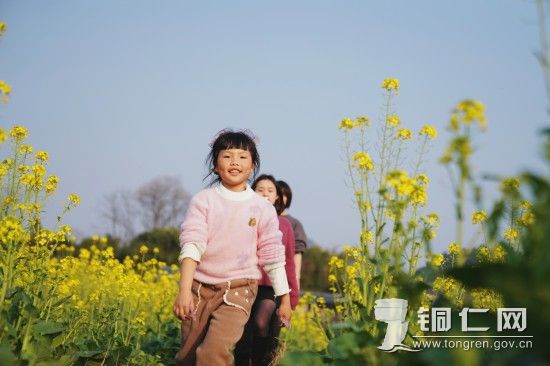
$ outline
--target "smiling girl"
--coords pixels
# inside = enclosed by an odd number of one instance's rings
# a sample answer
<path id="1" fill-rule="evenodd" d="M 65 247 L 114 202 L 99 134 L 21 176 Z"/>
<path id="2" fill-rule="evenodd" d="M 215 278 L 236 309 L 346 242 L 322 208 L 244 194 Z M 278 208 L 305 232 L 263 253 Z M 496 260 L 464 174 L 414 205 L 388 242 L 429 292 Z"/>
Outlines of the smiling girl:
<path id="1" fill-rule="evenodd" d="M 176 356 L 176 365 L 233 365 L 232 349 L 241 336 L 257 293 L 257 284 L 261 276 L 260 267 L 264 270 L 273 286 L 275 296 L 280 298 L 279 318 L 283 322 L 288 322 L 291 314 L 289 288 L 285 271 L 285 252 L 276 211 L 272 204 L 254 192 L 248 184 L 249 178 L 255 174 L 260 164 L 259 156 L 253 138 L 245 131 L 222 131 L 214 141 L 207 159 L 210 170 L 208 176 L 215 177 L 210 187 L 193 196 L 181 229 L 180 242 L 180 289 L 174 305 L 174 314 L 182 320 L 182 345 Z"/>

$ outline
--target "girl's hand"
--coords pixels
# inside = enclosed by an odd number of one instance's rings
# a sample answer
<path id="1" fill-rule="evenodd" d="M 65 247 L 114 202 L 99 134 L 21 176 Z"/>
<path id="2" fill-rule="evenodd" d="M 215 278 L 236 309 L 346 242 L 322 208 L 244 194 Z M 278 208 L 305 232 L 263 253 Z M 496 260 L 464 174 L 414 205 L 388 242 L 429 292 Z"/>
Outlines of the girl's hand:
<path id="1" fill-rule="evenodd" d="M 175 302 L 174 307 L 174 313 L 179 319 L 183 320 L 186 318 L 190 318 L 194 319 L 195 313 L 195 307 L 191 290 L 180 290 Z"/>
<path id="2" fill-rule="evenodd" d="M 287 327 L 289 327 L 291 315 L 292 309 L 291 311 L 290 297 L 288 293 L 281 296 L 281 301 L 278 313 L 279 316 L 279 320 Z"/>

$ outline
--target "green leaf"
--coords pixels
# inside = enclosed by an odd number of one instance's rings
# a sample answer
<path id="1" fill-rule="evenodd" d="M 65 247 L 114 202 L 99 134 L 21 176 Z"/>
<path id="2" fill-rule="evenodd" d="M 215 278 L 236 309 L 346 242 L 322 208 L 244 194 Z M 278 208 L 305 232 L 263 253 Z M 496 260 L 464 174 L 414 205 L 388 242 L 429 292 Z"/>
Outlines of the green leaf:
<path id="1" fill-rule="evenodd" d="M 359 344 L 356 333 L 348 332 L 350 333 L 345 333 L 335 338 L 331 339 L 328 345 L 328 351 L 332 358 L 337 359 L 346 359 L 348 358 L 360 350 Z"/>
<path id="2" fill-rule="evenodd" d="M 104 350 L 87 350 L 85 351 L 81 351 L 77 352 L 77 356 L 86 358 L 90 358 L 98 355 L 105 352 Z"/>
<path id="3" fill-rule="evenodd" d="M 57 336 L 52 340 L 51 347 L 54 349 L 58 347 L 63 344 L 65 336 L 64 334 L 61 334 Z"/>
<path id="4" fill-rule="evenodd" d="M 0 346 L 0 365 L 14 365 L 16 362 L 16 358 L 14 354 L 11 351 L 8 345 L 3 344 L 1 345 Z"/>
<path id="5" fill-rule="evenodd" d="M 279 365 L 282 366 L 308 365 L 309 366 L 321 366 L 325 364 L 321 356 L 312 352 L 308 352 L 293 351 L 289 352 L 286 352 L 284 356 Z"/>
<path id="6" fill-rule="evenodd" d="M 39 320 L 33 327 L 33 330 L 34 334 L 45 335 L 47 335 L 59 333 L 66 329 L 66 328 L 67 327 L 62 324 L 56 322 L 43 320 Z"/>

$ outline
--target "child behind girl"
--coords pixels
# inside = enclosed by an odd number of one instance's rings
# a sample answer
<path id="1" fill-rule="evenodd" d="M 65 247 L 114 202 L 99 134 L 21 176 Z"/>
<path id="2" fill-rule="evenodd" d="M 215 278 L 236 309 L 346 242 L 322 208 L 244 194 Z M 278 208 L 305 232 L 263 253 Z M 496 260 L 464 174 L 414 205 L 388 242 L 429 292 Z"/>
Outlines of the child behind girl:
<path id="1" fill-rule="evenodd" d="M 174 314 L 182 320 L 182 345 L 176 356 L 176 365 L 195 365 L 204 366 L 233 365 L 232 349 L 241 336 L 257 292 L 257 280 L 261 278 L 260 265 L 267 274 L 273 285 L 274 293 L 280 300 L 279 318 L 283 322 L 289 322 L 291 313 L 289 290 L 285 270 L 285 249 L 281 241 L 282 236 L 276 211 L 270 203 L 253 191 L 247 183 L 250 176 L 255 174 L 260 164 L 259 156 L 253 139 L 247 132 L 222 131 L 214 141 L 207 159 L 210 169 L 208 176 L 214 174 L 216 185 L 200 192 L 192 198 L 181 229 L 180 242 L 180 289 L 174 305 Z"/>
<path id="2" fill-rule="evenodd" d="M 284 212 L 281 214 L 290 221 L 295 237 L 295 255 L 294 260 L 298 286 L 300 288 L 300 284 L 302 261 L 302 257 L 307 245 L 307 238 L 302 223 L 294 217 L 288 214 L 288 210 L 290 207 L 292 200 L 292 191 L 289 185 L 284 180 L 279 180 L 277 183 L 281 190 L 282 196 L 282 200 L 284 204 Z"/>
<path id="3" fill-rule="evenodd" d="M 240 366 L 256 366 L 270 365 L 274 359 L 281 325 L 276 315 L 277 304 L 272 285 L 267 275 L 264 272 L 259 284 L 257 297 L 252 309 L 250 319 L 246 325 L 242 338 L 237 344 L 235 350 L 235 365 Z M 285 268 L 290 290 L 290 299 L 292 310 L 298 304 L 299 292 L 294 265 L 294 236 L 290 223 L 285 217 L 279 216 L 279 228 L 283 235 L 282 241 L 285 246 L 285 253 L 286 261 Z M 281 192 L 274 177 L 270 175 L 260 175 L 252 185 L 253 189 L 272 203 L 280 216 L 284 208 Z"/>

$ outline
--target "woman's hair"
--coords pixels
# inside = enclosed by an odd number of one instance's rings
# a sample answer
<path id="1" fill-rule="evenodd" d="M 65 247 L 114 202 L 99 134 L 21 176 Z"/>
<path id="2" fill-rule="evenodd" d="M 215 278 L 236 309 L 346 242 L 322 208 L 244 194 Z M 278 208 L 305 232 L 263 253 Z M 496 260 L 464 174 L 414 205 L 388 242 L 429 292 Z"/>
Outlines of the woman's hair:
<path id="1" fill-rule="evenodd" d="M 279 180 L 278 182 L 277 180 L 277 185 L 280 189 L 282 194 L 281 199 L 282 200 L 283 200 L 282 196 L 286 196 L 287 198 L 286 204 L 284 208 L 286 209 L 290 207 L 292 199 L 292 191 L 290 187 L 285 181 L 281 180 Z"/>
<path id="2" fill-rule="evenodd" d="M 236 149 L 242 149 L 250 152 L 254 168 L 252 176 L 252 180 L 255 177 L 260 167 L 260 158 L 255 143 L 253 134 L 247 130 L 234 131 L 229 129 L 224 129 L 218 133 L 211 144 L 210 143 L 211 149 L 207 157 L 205 162 L 208 167 L 208 174 L 203 179 L 203 181 L 213 175 L 212 179 L 208 184 L 209 186 L 222 181 L 217 172 L 215 172 L 218 156 L 221 150 Z"/>
<path id="3" fill-rule="evenodd" d="M 274 177 L 274 176 L 266 174 L 262 174 L 255 179 L 251 187 L 254 191 L 256 188 L 259 182 L 263 180 L 268 180 L 272 182 L 276 189 L 277 198 L 273 205 L 274 205 L 278 215 L 281 215 L 285 208 L 284 205 L 282 198 L 282 193 L 277 181 Z"/>

